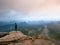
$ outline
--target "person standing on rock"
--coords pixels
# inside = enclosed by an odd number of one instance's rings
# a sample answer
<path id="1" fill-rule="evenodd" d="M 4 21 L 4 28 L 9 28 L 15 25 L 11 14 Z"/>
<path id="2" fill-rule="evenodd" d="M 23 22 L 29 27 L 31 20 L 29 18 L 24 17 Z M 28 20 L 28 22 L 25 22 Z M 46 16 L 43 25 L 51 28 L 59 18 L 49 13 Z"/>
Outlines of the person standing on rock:
<path id="1" fill-rule="evenodd" d="M 15 31 L 17 31 L 17 23 L 15 23 Z"/>

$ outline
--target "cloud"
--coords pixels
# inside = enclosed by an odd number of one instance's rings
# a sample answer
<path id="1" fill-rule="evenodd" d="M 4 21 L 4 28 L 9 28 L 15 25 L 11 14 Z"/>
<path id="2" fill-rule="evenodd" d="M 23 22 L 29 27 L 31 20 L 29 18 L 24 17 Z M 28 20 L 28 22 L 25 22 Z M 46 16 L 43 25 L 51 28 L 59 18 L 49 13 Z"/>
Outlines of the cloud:
<path id="1" fill-rule="evenodd" d="M 14 19 L 17 20 L 23 19 L 24 20 L 28 20 L 26 19 L 30 20 L 31 19 L 35 20 L 38 19 L 36 20 L 45 19 L 50 19 L 51 17 L 51 21 L 53 19 L 60 19 L 59 17 L 60 15 L 60 0 L 0 0 L 0 20 L 11 20 L 11 19 L 14 20 Z M 9 11 L 6 11 L 7 10 Z M 4 18 L 5 19 L 3 19 L 3 18 Z"/>
<path id="2" fill-rule="evenodd" d="M 48 8 L 48 6 L 55 6 L 60 5 L 60 1 L 58 0 L 0 0 L 0 8 L 3 9 L 11 9 L 24 12 L 28 12 L 32 10 L 38 10 L 36 9 L 40 10 L 39 9 L 43 10 Z M 44 9 L 41 9 L 42 8 Z"/>
<path id="3" fill-rule="evenodd" d="M 13 20 L 22 20 L 22 18 L 24 18 L 25 17 L 25 14 L 22 13 L 22 12 L 16 12 L 14 10 L 8 10 L 0 13 L 0 21 L 13 21 Z M 24 15 L 24 16 L 23 16 Z"/>

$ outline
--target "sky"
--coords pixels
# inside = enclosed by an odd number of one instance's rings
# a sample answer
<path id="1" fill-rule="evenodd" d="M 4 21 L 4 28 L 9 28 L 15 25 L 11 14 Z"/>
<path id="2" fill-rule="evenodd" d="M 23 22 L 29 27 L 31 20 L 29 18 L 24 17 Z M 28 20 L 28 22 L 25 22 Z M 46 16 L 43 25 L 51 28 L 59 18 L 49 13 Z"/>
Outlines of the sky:
<path id="1" fill-rule="evenodd" d="M 60 0 L 0 0 L 0 21 L 9 21 L 13 20 L 22 21 L 20 20 L 27 21 L 33 21 L 46 20 L 51 20 L 56 21 L 60 20 Z"/>

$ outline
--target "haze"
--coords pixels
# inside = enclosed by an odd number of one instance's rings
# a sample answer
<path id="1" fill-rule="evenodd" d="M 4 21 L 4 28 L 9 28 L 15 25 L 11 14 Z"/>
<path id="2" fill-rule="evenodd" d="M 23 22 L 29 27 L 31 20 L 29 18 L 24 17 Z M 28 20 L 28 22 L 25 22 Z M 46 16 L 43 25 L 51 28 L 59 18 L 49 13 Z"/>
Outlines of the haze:
<path id="1" fill-rule="evenodd" d="M 28 21 L 32 21 L 45 20 L 51 20 L 56 21 L 60 20 L 60 0 L 0 0 L 0 21 L 5 21 L 16 20 L 21 21 L 19 20 L 23 20 L 26 21 L 24 20 Z"/>

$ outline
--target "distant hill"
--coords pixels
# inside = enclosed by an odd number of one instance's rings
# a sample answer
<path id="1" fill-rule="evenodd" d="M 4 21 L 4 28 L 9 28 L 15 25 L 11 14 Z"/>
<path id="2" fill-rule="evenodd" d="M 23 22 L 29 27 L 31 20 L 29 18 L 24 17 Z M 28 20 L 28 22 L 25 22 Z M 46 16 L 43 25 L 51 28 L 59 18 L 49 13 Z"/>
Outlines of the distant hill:
<path id="1" fill-rule="evenodd" d="M 18 26 L 18 30 L 23 30 L 25 28 L 32 28 L 36 27 L 35 28 L 40 26 L 38 25 L 43 25 L 47 23 L 42 21 L 38 21 L 26 22 L 25 21 L 23 22 L 13 21 L 9 22 L 11 21 L 7 22 L 2 22 L 1 20 L 0 25 L 0 31 L 9 31 L 14 30 L 14 23 L 16 22 Z"/>

